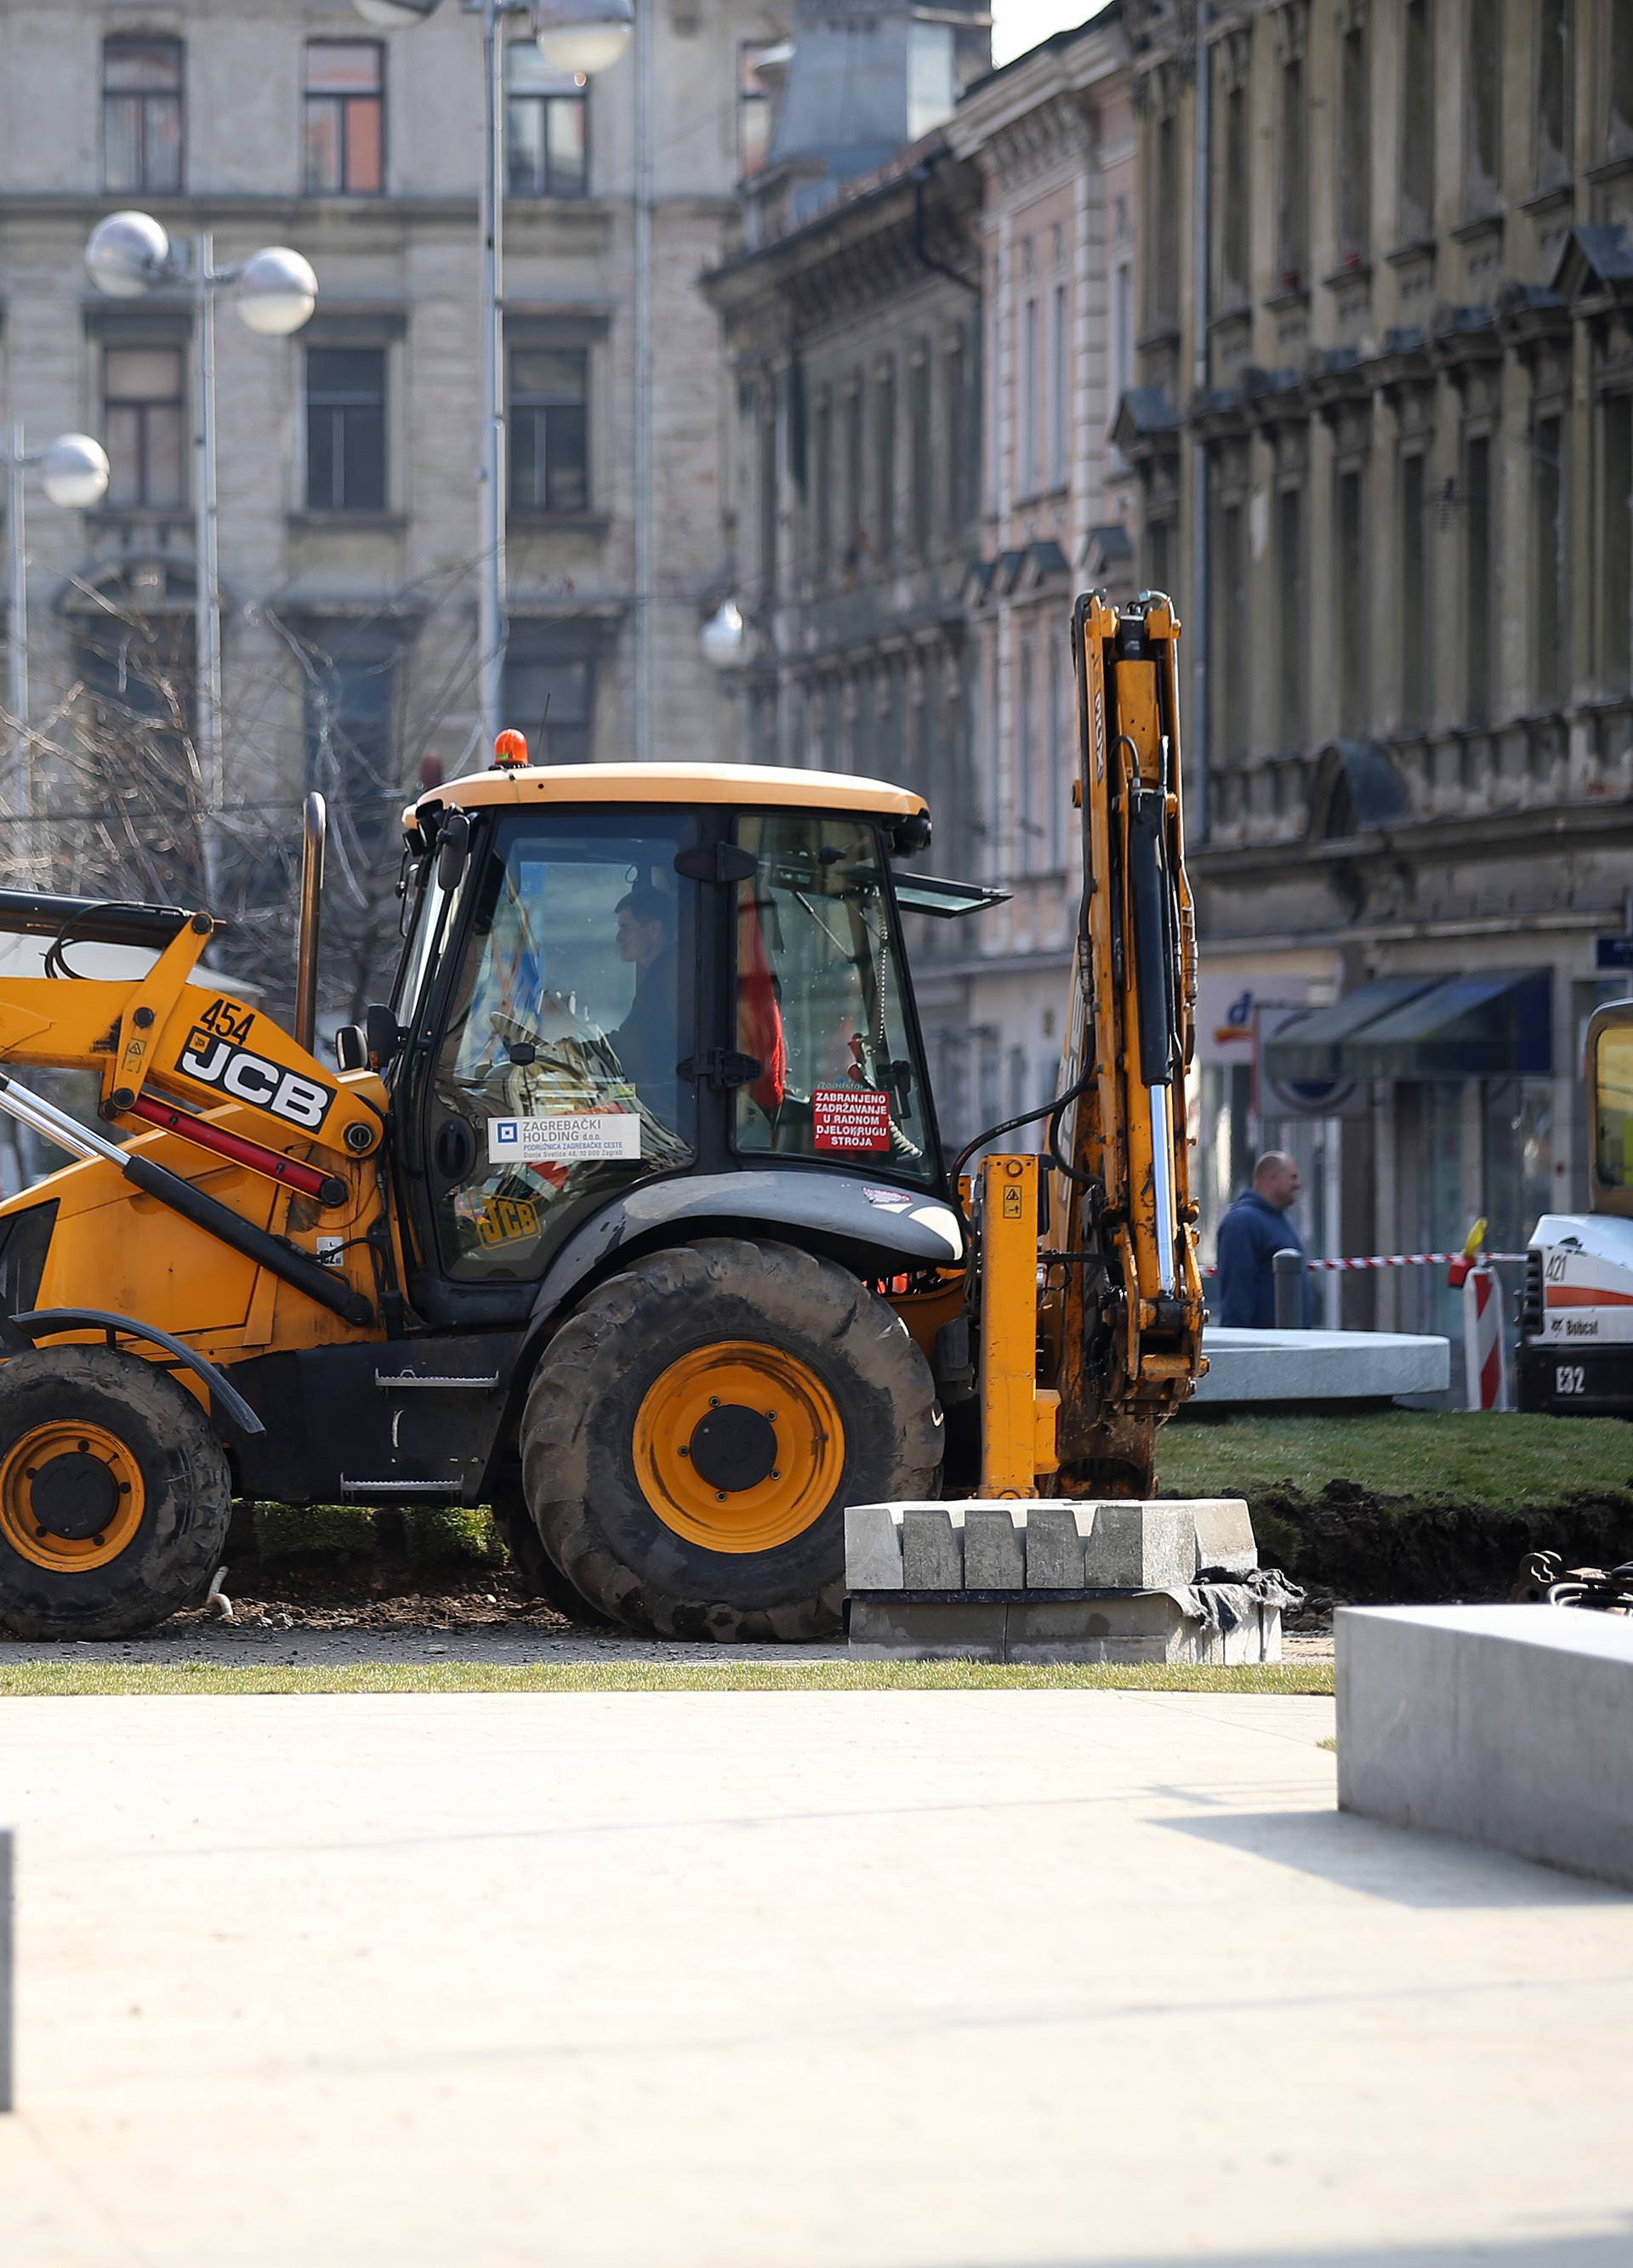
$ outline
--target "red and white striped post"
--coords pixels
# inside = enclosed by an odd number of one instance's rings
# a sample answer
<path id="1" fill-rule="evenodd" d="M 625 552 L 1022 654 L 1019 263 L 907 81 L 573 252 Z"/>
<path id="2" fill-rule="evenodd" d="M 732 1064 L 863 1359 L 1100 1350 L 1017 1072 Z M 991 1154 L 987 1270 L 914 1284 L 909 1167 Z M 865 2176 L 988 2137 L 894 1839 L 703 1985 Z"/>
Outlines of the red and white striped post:
<path id="1" fill-rule="evenodd" d="M 1504 1410 L 1511 1407 L 1500 1285 L 1494 1270 L 1479 1264 L 1470 1268 L 1463 1280 L 1465 1356 L 1468 1408 L 1484 1410 Z"/>

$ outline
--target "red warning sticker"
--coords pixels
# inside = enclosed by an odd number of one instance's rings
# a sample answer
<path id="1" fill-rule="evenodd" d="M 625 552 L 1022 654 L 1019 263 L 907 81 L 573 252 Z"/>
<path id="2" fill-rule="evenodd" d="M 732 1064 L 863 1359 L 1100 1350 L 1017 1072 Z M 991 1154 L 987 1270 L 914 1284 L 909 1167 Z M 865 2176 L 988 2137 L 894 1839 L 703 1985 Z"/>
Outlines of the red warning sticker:
<path id="1" fill-rule="evenodd" d="M 812 1091 L 813 1145 L 818 1151 L 860 1152 L 885 1151 L 889 1146 L 889 1095 L 885 1092 L 858 1086 L 842 1086 Z"/>

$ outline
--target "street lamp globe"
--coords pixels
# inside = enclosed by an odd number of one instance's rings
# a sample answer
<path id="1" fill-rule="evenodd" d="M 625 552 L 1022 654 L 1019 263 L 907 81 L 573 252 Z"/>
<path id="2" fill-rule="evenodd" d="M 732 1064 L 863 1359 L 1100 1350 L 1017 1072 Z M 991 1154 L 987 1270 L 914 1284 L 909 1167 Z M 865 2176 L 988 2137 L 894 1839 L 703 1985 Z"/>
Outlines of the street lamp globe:
<path id="1" fill-rule="evenodd" d="M 165 230 L 154 217 L 138 211 L 125 210 L 110 215 L 95 227 L 87 243 L 85 264 L 92 282 L 102 292 L 115 298 L 139 298 L 160 278 L 170 258 L 170 242 Z"/>
<path id="2" fill-rule="evenodd" d="M 699 644 L 705 659 L 714 669 L 724 672 L 741 665 L 746 644 L 746 629 L 743 615 L 735 600 L 728 596 L 704 625 L 699 635 Z"/>
<path id="3" fill-rule="evenodd" d="M 110 476 L 109 460 L 101 446 L 93 438 L 81 433 L 69 433 L 60 436 L 45 449 L 41 460 L 42 485 L 49 502 L 63 509 L 89 509 L 100 503 L 107 492 Z"/>
<path id="4" fill-rule="evenodd" d="M 623 57 L 632 35 L 634 19 L 632 0 L 539 0 L 533 11 L 536 43 L 545 60 L 556 68 L 582 78 L 591 77 L 615 65 Z"/>
<path id="5" fill-rule="evenodd" d="M 249 329 L 263 336 L 282 337 L 299 330 L 311 317 L 316 304 L 319 284 L 311 264 L 299 253 L 286 247 L 266 247 L 251 257 L 240 271 L 236 284 L 236 302 L 240 317 Z"/>
<path id="6" fill-rule="evenodd" d="M 440 4 L 440 0 L 353 0 L 355 13 L 377 28 L 391 30 L 412 26 L 430 16 Z"/>

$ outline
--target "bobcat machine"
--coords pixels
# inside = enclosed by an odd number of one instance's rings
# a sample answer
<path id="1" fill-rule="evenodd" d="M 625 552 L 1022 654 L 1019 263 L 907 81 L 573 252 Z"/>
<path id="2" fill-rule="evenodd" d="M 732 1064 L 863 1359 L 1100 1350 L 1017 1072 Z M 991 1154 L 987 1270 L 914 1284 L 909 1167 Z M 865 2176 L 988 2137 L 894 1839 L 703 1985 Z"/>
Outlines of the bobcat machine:
<path id="1" fill-rule="evenodd" d="M 1526 1282 L 1520 1296 L 1518 1402 L 1522 1410 L 1563 1415 L 1609 1415 L 1633 1418 L 1633 999 L 1601 1006 L 1589 1020 L 1586 1045 L 1591 1211 L 1585 1215 L 1543 1215 L 1527 1246 Z"/>
<path id="2" fill-rule="evenodd" d="M 78 1160 L 0 1207 L 0 1630 L 34 1638 L 129 1635 L 202 1598 L 222 1558 L 233 1500 L 491 1506 L 522 1572 L 562 1608 L 661 1635 L 724 1641 L 816 1638 L 840 1626 L 846 1503 L 961 1493 L 1149 1494 L 1155 1432 L 1197 1381 L 1203 1311 L 1184 1147 L 1195 947 L 1183 859 L 1174 616 L 1155 594 L 1119 612 L 1095 593 L 1074 610 L 1083 888 L 1059 1098 L 944 1157 L 901 933 L 904 913 L 958 917 L 1000 895 L 905 867 L 930 840 L 922 799 L 873 780 L 811 771 L 666 763 L 530 768 L 520 734 L 501 735 L 493 768 L 425 792 L 405 814 L 401 956 L 390 999 L 336 1035 L 337 1074 L 313 1056 L 321 836 L 310 812 L 292 1031 L 199 972 L 217 924 L 206 910 L 0 893 L 0 928 L 48 940 L 38 973 L 0 976 L 0 1107 Z M 82 1123 L 26 1082 L 30 1066 L 97 1074 L 100 1124 Z M 84 971 L 87 946 L 144 947 L 146 971 L 115 980 Z M 993 1141 L 1040 1119 L 1044 1154 L 991 1154 Z"/>

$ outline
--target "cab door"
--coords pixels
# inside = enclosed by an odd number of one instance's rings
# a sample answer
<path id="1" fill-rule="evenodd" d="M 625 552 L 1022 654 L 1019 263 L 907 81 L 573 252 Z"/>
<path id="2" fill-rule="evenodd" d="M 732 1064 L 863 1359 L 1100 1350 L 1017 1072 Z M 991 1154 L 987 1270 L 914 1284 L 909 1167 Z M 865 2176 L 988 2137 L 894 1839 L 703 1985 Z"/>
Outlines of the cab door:
<path id="1" fill-rule="evenodd" d="M 698 949 L 696 884 L 676 871 L 676 858 L 696 842 L 697 820 L 686 813 L 546 807 L 505 814 L 473 836 L 473 856 L 416 1039 L 406 1105 L 414 1121 L 421 1191 L 416 1239 L 428 1281 L 413 1287 L 420 1311 L 496 1321 L 526 1314 L 534 1286 L 564 1238 L 595 1210 L 645 1178 L 689 1170 L 695 1162 L 696 1092 L 679 1067 L 695 1054 Z"/>

